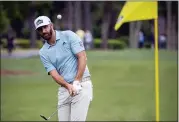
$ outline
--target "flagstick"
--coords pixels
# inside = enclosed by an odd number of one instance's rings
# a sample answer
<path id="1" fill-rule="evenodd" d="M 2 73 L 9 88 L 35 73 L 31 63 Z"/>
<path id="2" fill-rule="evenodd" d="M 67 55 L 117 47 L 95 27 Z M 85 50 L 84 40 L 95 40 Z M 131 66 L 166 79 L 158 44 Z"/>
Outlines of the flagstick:
<path id="1" fill-rule="evenodd" d="M 158 18 L 154 19 L 154 23 L 155 35 L 155 89 L 156 103 L 156 121 L 158 122 L 159 120 L 159 66 L 158 51 L 158 19 L 156 19 Z"/>

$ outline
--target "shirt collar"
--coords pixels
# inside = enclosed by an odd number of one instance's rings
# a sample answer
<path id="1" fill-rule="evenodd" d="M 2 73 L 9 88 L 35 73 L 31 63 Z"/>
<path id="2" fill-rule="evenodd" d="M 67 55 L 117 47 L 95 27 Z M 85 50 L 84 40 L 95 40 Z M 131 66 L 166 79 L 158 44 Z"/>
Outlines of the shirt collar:
<path id="1" fill-rule="evenodd" d="M 60 39 L 60 35 L 61 36 L 59 31 L 55 30 L 56 34 L 56 43 L 52 45 L 48 44 L 47 41 L 48 40 L 45 40 L 45 44 L 48 48 L 48 49 L 52 46 L 56 45 L 57 41 L 61 40 Z"/>

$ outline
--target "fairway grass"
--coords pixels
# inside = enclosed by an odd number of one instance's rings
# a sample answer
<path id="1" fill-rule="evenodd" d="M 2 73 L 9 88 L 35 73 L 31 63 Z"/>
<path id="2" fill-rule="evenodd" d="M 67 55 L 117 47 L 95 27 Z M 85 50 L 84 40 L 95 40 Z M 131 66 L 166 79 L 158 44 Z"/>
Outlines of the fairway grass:
<path id="1" fill-rule="evenodd" d="M 139 121 L 146 120 L 155 121 L 155 78 L 154 55 L 154 51 L 150 50 L 124 50 L 122 51 L 87 51 L 88 61 L 88 66 L 91 73 L 94 91 L 94 97 L 89 109 L 87 120 L 92 121 L 96 120 L 99 121 L 127 121 L 134 120 Z M 27 75 L 17 75 L 1 76 L 1 121 L 41 121 L 40 114 L 42 114 L 48 117 L 56 110 L 58 85 L 47 74 L 40 61 L 39 56 L 26 59 L 1 59 L 1 69 L 31 71 L 35 74 Z M 159 52 L 159 61 L 160 101 L 160 120 L 167 121 L 177 121 L 177 90 L 178 86 L 177 79 L 177 52 L 168 52 L 163 50 Z M 50 119 L 53 121 L 57 121 L 57 114 Z"/>

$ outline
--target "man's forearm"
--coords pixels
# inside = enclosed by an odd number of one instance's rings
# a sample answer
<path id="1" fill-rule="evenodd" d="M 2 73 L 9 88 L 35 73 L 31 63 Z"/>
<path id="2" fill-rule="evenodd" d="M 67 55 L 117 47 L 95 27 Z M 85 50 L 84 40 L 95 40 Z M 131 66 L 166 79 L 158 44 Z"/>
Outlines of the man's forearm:
<path id="1" fill-rule="evenodd" d="M 65 79 L 56 72 L 58 71 L 53 70 L 55 71 L 51 71 L 50 74 L 55 81 L 60 85 L 66 87 L 67 87 L 68 83 L 64 80 Z"/>
<path id="2" fill-rule="evenodd" d="M 82 56 L 78 58 L 78 70 L 76 75 L 75 80 L 81 81 L 82 77 L 86 67 L 86 57 L 84 56 Z"/>
<path id="3" fill-rule="evenodd" d="M 67 87 L 68 83 L 60 76 L 55 76 L 57 77 L 53 77 L 53 78 L 58 84 L 62 86 Z"/>

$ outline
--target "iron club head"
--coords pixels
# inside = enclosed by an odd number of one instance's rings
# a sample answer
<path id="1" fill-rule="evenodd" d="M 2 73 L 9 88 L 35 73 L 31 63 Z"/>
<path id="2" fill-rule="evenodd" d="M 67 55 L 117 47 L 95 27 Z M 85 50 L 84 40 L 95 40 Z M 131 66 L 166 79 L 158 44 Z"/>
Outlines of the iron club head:
<path id="1" fill-rule="evenodd" d="M 48 120 L 45 116 L 41 115 L 40 115 L 43 119 Z"/>
<path id="2" fill-rule="evenodd" d="M 41 117 L 45 120 L 49 120 L 51 117 L 55 115 L 58 110 L 58 109 L 54 112 L 53 112 L 51 116 L 47 118 L 41 114 L 40 117 Z"/>

